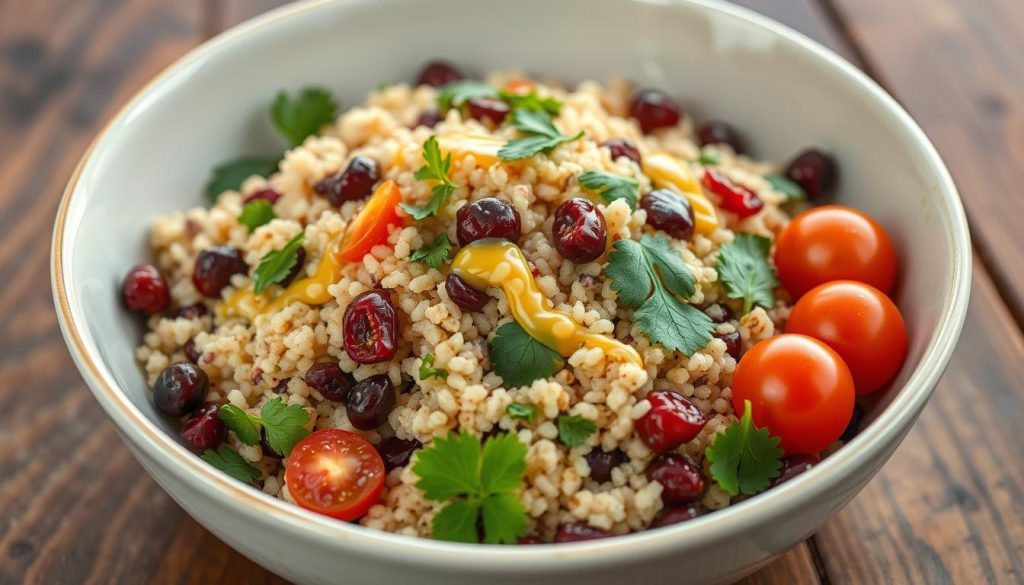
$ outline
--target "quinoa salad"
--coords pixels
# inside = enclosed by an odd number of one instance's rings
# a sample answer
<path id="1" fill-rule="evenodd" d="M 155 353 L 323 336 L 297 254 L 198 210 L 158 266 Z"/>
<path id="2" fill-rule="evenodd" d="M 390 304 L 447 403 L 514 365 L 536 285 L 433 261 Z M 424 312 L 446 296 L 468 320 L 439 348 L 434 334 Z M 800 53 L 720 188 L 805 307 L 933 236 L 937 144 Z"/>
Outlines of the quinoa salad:
<path id="1" fill-rule="evenodd" d="M 669 94 L 616 80 L 567 86 L 511 71 L 470 79 L 451 63 L 432 62 L 414 83 L 384 84 L 344 111 L 329 91 L 314 87 L 279 93 L 270 105 L 270 117 L 289 148 L 279 156 L 239 158 L 216 166 L 207 189 L 208 204 L 153 219 L 150 263 L 129 270 L 122 291 L 128 309 L 146 316 L 146 332 L 136 352 L 159 410 L 182 421 L 181 441 L 212 466 L 270 495 L 339 520 L 410 536 L 492 544 L 536 544 L 604 538 L 687 521 L 763 492 L 802 473 L 856 434 L 863 414 L 858 398 L 885 388 L 904 362 L 907 336 L 898 310 L 889 298 L 896 272 L 896 254 L 882 226 L 855 209 L 823 204 L 838 188 L 838 163 L 824 150 L 809 147 L 784 164 L 752 158 L 741 132 L 723 121 L 694 120 Z M 865 313 L 881 321 L 886 342 L 866 338 Z M 853 262 L 850 250 L 870 239 L 872 254 Z"/>

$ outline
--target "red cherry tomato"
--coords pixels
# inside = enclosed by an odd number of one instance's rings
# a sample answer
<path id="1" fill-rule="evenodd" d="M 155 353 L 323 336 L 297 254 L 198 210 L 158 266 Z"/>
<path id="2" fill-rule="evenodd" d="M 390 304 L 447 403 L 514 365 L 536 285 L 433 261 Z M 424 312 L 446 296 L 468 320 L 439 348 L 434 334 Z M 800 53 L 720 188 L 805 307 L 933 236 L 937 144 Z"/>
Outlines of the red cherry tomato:
<path id="1" fill-rule="evenodd" d="M 402 194 L 393 180 L 386 180 L 377 187 L 364 207 L 352 220 L 336 253 L 337 258 L 344 262 L 358 262 L 377 245 L 387 243 L 389 226 L 401 226 L 404 222 L 398 211 L 398 205 L 402 199 Z"/>
<path id="2" fill-rule="evenodd" d="M 784 287 L 796 298 L 816 286 L 832 280 L 849 279 L 867 283 L 887 294 L 891 291 L 896 275 L 896 255 L 890 239 L 882 227 L 866 214 L 848 207 L 832 205 L 814 208 L 798 215 L 780 234 L 777 240 L 774 260 Z"/>
<path id="3" fill-rule="evenodd" d="M 385 469 L 381 458 L 372 445 L 358 434 L 340 429 L 322 429 L 314 432 L 299 442 L 288 457 L 286 472 L 286 483 L 290 494 L 298 505 L 312 511 L 346 521 L 360 518 L 378 501 L 385 481 Z"/>
<path id="4" fill-rule="evenodd" d="M 786 329 L 787 333 L 798 333 L 812 337 L 825 343 L 839 354 L 850 369 L 858 394 L 865 394 L 876 390 L 896 375 L 903 363 L 907 350 L 907 336 L 903 318 L 894 303 L 880 291 L 868 285 L 853 281 L 834 281 L 816 287 L 801 297 L 791 312 Z"/>
<path id="5" fill-rule="evenodd" d="M 855 394 L 853 381 L 849 370 L 837 353 L 821 342 L 802 335 L 784 334 L 758 342 L 741 359 L 734 374 L 732 401 L 738 417 L 743 414 L 745 401 L 751 401 L 753 422 L 759 427 L 767 427 L 772 435 L 781 437 L 781 447 L 789 454 L 816 454 L 838 440 L 852 416 Z"/>

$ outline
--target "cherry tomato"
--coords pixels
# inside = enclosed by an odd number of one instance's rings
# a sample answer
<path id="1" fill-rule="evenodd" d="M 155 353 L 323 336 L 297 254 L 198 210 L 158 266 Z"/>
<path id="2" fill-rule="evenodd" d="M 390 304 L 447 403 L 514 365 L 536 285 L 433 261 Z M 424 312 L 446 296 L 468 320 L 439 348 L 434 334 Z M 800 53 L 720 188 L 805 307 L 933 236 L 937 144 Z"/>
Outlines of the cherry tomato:
<path id="1" fill-rule="evenodd" d="M 363 210 L 353 218 L 336 253 L 336 257 L 342 262 L 360 262 L 365 255 L 371 251 L 374 246 L 386 243 L 390 226 L 402 225 L 404 222 L 397 209 L 402 197 L 401 193 L 393 180 L 388 180 L 381 183 L 374 191 Z"/>
<path id="2" fill-rule="evenodd" d="M 806 336 L 787 333 L 764 340 L 753 346 L 741 359 L 734 374 L 732 402 L 738 417 L 743 414 L 745 401 L 751 401 L 753 422 L 759 427 L 767 427 L 772 435 L 781 437 L 781 447 L 789 454 L 816 454 L 839 439 L 852 415 L 855 395 L 853 380 L 847 367 L 838 354 L 822 342 Z"/>
<path id="3" fill-rule="evenodd" d="M 785 331 L 810 336 L 825 343 L 839 354 L 850 369 L 858 394 L 865 394 L 877 390 L 897 373 L 902 365 L 907 351 L 907 335 L 903 319 L 895 304 L 879 290 L 863 283 L 843 280 L 826 283 L 809 291 L 797 302 L 790 315 Z"/>
<path id="4" fill-rule="evenodd" d="M 358 434 L 340 429 L 323 429 L 314 432 L 299 442 L 288 457 L 286 472 L 286 483 L 290 494 L 299 506 L 321 514 L 348 521 L 361 517 L 378 501 L 385 481 L 385 468 L 381 458 L 373 446 Z"/>
<path id="5" fill-rule="evenodd" d="M 774 260 L 784 287 L 796 298 L 816 286 L 832 280 L 847 279 L 867 283 L 887 294 L 891 291 L 896 275 L 896 255 L 890 239 L 882 227 L 866 214 L 848 207 L 832 205 L 814 208 L 798 215 L 780 234 L 777 240 Z"/>

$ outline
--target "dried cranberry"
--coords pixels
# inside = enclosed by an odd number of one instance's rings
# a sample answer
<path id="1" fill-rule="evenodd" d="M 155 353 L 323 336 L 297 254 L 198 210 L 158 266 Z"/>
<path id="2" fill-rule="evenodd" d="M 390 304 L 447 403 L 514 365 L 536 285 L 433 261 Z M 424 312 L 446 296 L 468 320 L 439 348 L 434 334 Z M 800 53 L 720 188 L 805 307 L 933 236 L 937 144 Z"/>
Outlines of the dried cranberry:
<path id="1" fill-rule="evenodd" d="M 704 308 L 704 312 L 713 322 L 718 324 L 733 320 L 735 316 L 732 310 L 726 305 L 718 303 L 714 303 Z"/>
<path id="2" fill-rule="evenodd" d="M 243 200 L 243 204 L 246 204 L 256 200 L 264 200 L 268 202 L 272 205 L 278 201 L 282 195 L 279 192 L 272 188 L 265 188 L 254 192 L 247 196 Z"/>
<path id="3" fill-rule="evenodd" d="M 326 197 L 332 206 L 338 206 L 347 201 L 354 201 L 368 197 L 372 192 L 374 186 L 380 178 L 380 171 L 378 163 L 369 157 L 361 156 L 355 156 L 341 173 L 324 178 L 314 186 L 314 191 Z"/>
<path id="4" fill-rule="evenodd" d="M 517 542 L 518 545 L 537 545 L 546 544 L 543 540 L 536 536 L 527 536 L 520 538 Z"/>
<path id="5" fill-rule="evenodd" d="M 602 143 L 601 146 L 609 148 L 611 159 L 614 161 L 620 157 L 625 157 L 633 161 L 637 164 L 641 164 L 641 156 L 639 151 L 635 145 L 629 141 L 621 138 L 613 138 Z"/>
<path id="6" fill-rule="evenodd" d="M 715 337 L 722 340 L 725 344 L 728 355 L 732 356 L 734 360 L 739 361 L 741 354 L 741 350 L 742 340 L 741 335 L 736 331 L 722 334 L 715 334 Z"/>
<path id="7" fill-rule="evenodd" d="M 851 418 L 846 428 L 840 438 L 841 441 L 845 442 L 849 442 L 858 432 L 864 416 L 865 412 L 863 408 L 859 403 L 855 403 Z"/>
<path id="8" fill-rule="evenodd" d="M 624 463 L 626 459 L 625 455 L 621 450 L 617 449 L 610 452 L 605 451 L 598 446 L 589 452 L 585 457 L 590 469 L 590 477 L 595 481 L 599 483 L 604 483 L 611 480 L 611 473 L 613 469 Z"/>
<path id="9" fill-rule="evenodd" d="M 179 307 L 176 313 L 176 318 L 194 319 L 202 317 L 208 314 L 208 308 L 203 302 L 198 302 Z"/>
<path id="10" fill-rule="evenodd" d="M 466 111 L 471 118 L 483 121 L 489 121 L 496 126 L 501 125 L 510 111 L 509 105 L 505 102 L 496 98 L 483 96 L 468 99 L 466 103 Z"/>
<path id="11" fill-rule="evenodd" d="M 355 428 L 361 430 L 372 430 L 385 423 L 396 402 L 396 392 L 389 376 L 385 374 L 380 374 L 365 379 L 357 383 L 348 394 L 345 401 L 348 419 Z"/>
<path id="12" fill-rule="evenodd" d="M 362 364 L 373 364 L 391 359 L 397 350 L 398 316 L 389 291 L 374 289 L 360 294 L 353 299 L 344 312 L 342 322 L 344 347 L 346 352 L 353 361 Z"/>
<path id="13" fill-rule="evenodd" d="M 674 238 L 687 242 L 693 235 L 695 230 L 695 222 L 693 210 L 688 200 L 674 191 L 667 189 L 656 189 L 644 195 L 640 202 L 640 206 L 647 212 L 647 223 L 656 229 L 663 231 Z"/>
<path id="14" fill-rule="evenodd" d="M 817 456 L 802 454 L 786 455 L 782 460 L 783 465 L 779 475 L 770 481 L 771 488 L 777 486 L 785 482 L 790 480 L 817 465 L 820 461 Z"/>
<path id="15" fill-rule="evenodd" d="M 204 403 L 184 424 L 181 433 L 181 439 L 189 449 L 197 453 L 202 453 L 210 449 L 215 449 L 225 440 L 227 433 L 226 424 L 218 417 L 219 405 L 215 403 Z"/>
<path id="16" fill-rule="evenodd" d="M 699 516 L 700 512 L 696 506 L 690 505 L 685 506 L 676 506 L 664 508 L 655 518 L 650 526 L 652 528 L 659 528 L 691 520 Z"/>
<path id="17" fill-rule="evenodd" d="M 672 127 L 679 123 L 681 116 L 681 109 L 673 99 L 663 92 L 658 90 L 645 90 L 635 94 L 630 107 L 630 115 L 638 121 L 641 129 L 645 134 L 661 128 Z"/>
<path id="18" fill-rule="evenodd" d="M 325 399 L 337 402 L 341 402 L 345 400 L 356 382 L 350 375 L 345 373 L 336 362 L 319 362 L 310 367 L 305 374 L 304 381 L 307 386 L 316 391 Z"/>
<path id="19" fill-rule="evenodd" d="M 295 256 L 296 260 L 294 266 L 289 271 L 285 277 L 280 283 L 281 286 L 286 287 L 293 282 L 303 269 L 306 263 L 307 255 L 305 248 L 300 246 L 297 249 Z"/>
<path id="20" fill-rule="evenodd" d="M 699 469 L 682 455 L 675 453 L 667 453 L 656 458 L 647 469 L 647 476 L 650 481 L 656 481 L 662 485 L 662 501 L 667 504 L 683 504 L 691 502 L 702 495 L 706 487 L 706 482 Z"/>
<path id="21" fill-rule="evenodd" d="M 486 197 L 468 204 L 459 209 L 456 218 L 457 237 L 460 245 L 464 246 L 474 241 L 486 238 L 502 238 L 516 243 L 521 235 L 521 220 L 518 211 L 508 202 L 492 197 Z"/>
<path id="22" fill-rule="evenodd" d="M 166 309 L 170 301 L 169 289 L 166 281 L 158 269 L 151 265 L 139 265 L 132 268 L 123 282 L 122 295 L 125 303 L 130 310 L 153 315 L 161 312 Z"/>
<path id="23" fill-rule="evenodd" d="M 745 187 L 734 184 L 718 171 L 712 168 L 704 168 L 703 183 L 706 188 L 718 197 L 721 207 L 725 210 L 734 213 L 741 218 L 749 217 L 761 211 L 764 205 L 761 199 L 752 191 Z"/>
<path id="24" fill-rule="evenodd" d="M 244 261 L 242 253 L 239 249 L 229 246 L 218 246 L 202 250 L 198 255 L 195 263 L 192 280 L 197 291 L 207 297 L 217 298 L 223 289 L 229 285 L 231 277 L 236 274 L 247 274 L 248 266 Z"/>
<path id="25" fill-rule="evenodd" d="M 446 292 L 451 300 L 462 309 L 469 311 L 479 311 L 486 305 L 490 297 L 484 292 L 478 291 L 470 286 L 459 276 L 455 273 L 451 271 L 446 278 L 445 285 Z"/>
<path id="26" fill-rule="evenodd" d="M 655 452 L 662 453 L 673 449 L 695 438 L 703 428 L 707 421 L 705 417 L 696 406 L 678 393 L 667 390 L 658 390 L 650 393 L 647 398 L 651 405 L 651 409 L 634 423 L 640 439 Z"/>
<path id="27" fill-rule="evenodd" d="M 158 409 L 174 417 L 180 417 L 197 409 L 203 402 L 209 390 L 209 381 L 206 373 L 196 365 L 185 362 L 180 362 L 171 365 L 162 371 L 156 379 L 153 389 L 154 402 Z"/>
<path id="28" fill-rule="evenodd" d="M 595 528 L 583 523 L 572 523 L 561 525 L 556 533 L 554 543 L 563 543 L 587 541 L 605 538 L 612 536 L 609 532 Z"/>
<path id="29" fill-rule="evenodd" d="M 409 462 L 414 452 L 422 447 L 422 443 L 415 439 L 402 439 L 393 436 L 383 440 L 376 448 L 384 463 L 386 471 L 390 471 L 397 468 L 405 467 Z"/>
<path id="30" fill-rule="evenodd" d="M 788 165 L 785 172 L 787 177 L 802 187 L 810 198 L 816 198 L 833 194 L 839 175 L 838 164 L 832 155 L 819 149 L 811 148 L 799 153 Z"/>
<path id="31" fill-rule="evenodd" d="M 290 377 L 284 378 L 277 382 L 277 384 L 272 388 L 272 392 L 279 395 L 284 394 L 288 389 L 291 378 Z"/>
<path id="32" fill-rule="evenodd" d="M 198 364 L 201 354 L 196 347 L 194 339 L 190 338 L 183 346 L 183 352 L 190 363 Z"/>
<path id="33" fill-rule="evenodd" d="M 744 152 L 744 146 L 742 138 L 736 130 L 729 124 L 721 121 L 712 121 L 705 124 L 698 129 L 698 138 L 702 146 L 713 144 L 728 144 L 736 154 Z"/>
<path id="34" fill-rule="evenodd" d="M 434 109 L 430 109 L 425 111 L 420 115 L 415 124 L 414 127 L 423 126 L 429 128 L 434 128 L 442 119 L 438 111 Z"/>
<path id="35" fill-rule="evenodd" d="M 427 85 L 435 87 L 441 87 L 464 78 L 462 72 L 453 65 L 445 61 L 438 60 L 427 63 L 420 74 L 417 83 L 420 85 Z"/>
<path id="36" fill-rule="evenodd" d="M 607 243 L 607 228 L 604 216 L 593 203 L 584 198 L 572 198 L 562 203 L 555 211 L 552 235 L 554 246 L 562 256 L 578 264 L 592 261 L 600 257 L 605 251 Z"/>

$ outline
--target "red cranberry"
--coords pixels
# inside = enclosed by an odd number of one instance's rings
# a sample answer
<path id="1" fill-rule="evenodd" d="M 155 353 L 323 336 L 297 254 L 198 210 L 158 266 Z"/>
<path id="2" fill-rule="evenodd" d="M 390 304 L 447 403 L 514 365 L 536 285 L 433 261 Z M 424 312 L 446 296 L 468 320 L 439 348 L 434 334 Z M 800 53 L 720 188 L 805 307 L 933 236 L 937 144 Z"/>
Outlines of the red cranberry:
<path id="1" fill-rule="evenodd" d="M 722 340 L 725 344 L 727 353 L 731 356 L 738 362 L 741 355 L 741 346 L 742 342 L 741 335 L 736 331 L 722 334 L 715 334 L 715 337 Z"/>
<path id="2" fill-rule="evenodd" d="M 693 501 L 702 495 L 706 487 L 706 481 L 698 468 L 683 456 L 676 453 L 667 453 L 656 458 L 647 469 L 647 476 L 650 481 L 656 481 L 662 485 L 662 501 L 666 504 L 685 504 Z"/>
<path id="3" fill-rule="evenodd" d="M 278 201 L 282 195 L 279 192 L 272 188 L 265 188 L 252 193 L 243 199 L 243 204 L 246 204 L 256 200 L 264 200 L 268 202 L 272 205 Z"/>
<path id="4" fill-rule="evenodd" d="M 590 469 L 590 477 L 595 481 L 599 483 L 604 483 L 611 480 L 611 473 L 613 469 L 624 463 L 626 459 L 625 455 L 621 450 L 617 449 L 610 452 L 605 451 L 598 446 L 589 452 L 585 457 Z"/>
<path id="5" fill-rule="evenodd" d="M 788 165 L 785 172 L 787 177 L 802 187 L 810 198 L 816 198 L 833 194 L 839 175 L 838 165 L 834 157 L 829 153 L 811 147 L 799 153 Z"/>
<path id="6" fill-rule="evenodd" d="M 297 249 L 295 257 L 296 261 L 294 265 L 285 277 L 280 283 L 281 287 L 286 287 L 293 282 L 305 266 L 307 255 L 305 248 L 300 246 Z"/>
<path id="7" fill-rule="evenodd" d="M 435 87 L 441 87 L 464 78 L 463 73 L 453 65 L 445 61 L 438 60 L 427 63 L 424 67 L 419 76 L 417 84 L 422 85 L 427 85 Z"/>
<path id="8" fill-rule="evenodd" d="M 521 234 L 521 222 L 520 215 L 510 203 L 493 197 L 487 197 L 468 204 L 459 209 L 456 218 L 457 237 L 460 245 L 464 246 L 474 241 L 486 238 L 501 238 L 514 242 L 518 241 Z"/>
<path id="9" fill-rule="evenodd" d="M 225 440 L 227 433 L 227 427 L 218 416 L 219 405 L 215 403 L 204 403 L 185 423 L 181 432 L 181 438 L 188 448 L 197 453 L 202 453 L 210 449 L 215 449 Z"/>
<path id="10" fill-rule="evenodd" d="M 658 390 L 650 393 L 647 398 L 651 405 L 651 409 L 634 423 L 641 440 L 655 452 L 662 453 L 673 449 L 695 438 L 703 428 L 707 421 L 705 417 L 696 406 L 678 393 L 667 390 Z"/>
<path id="11" fill-rule="evenodd" d="M 372 430 L 385 423 L 396 402 L 396 393 L 393 384 L 387 374 L 380 374 L 365 379 L 357 383 L 348 394 L 345 401 L 348 419 L 355 428 L 361 430 Z"/>
<path id="12" fill-rule="evenodd" d="M 222 290 L 230 284 L 231 277 L 236 274 L 244 274 L 248 273 L 248 267 L 243 258 L 242 252 L 238 249 L 230 246 L 218 246 L 202 250 L 198 255 L 195 263 L 192 280 L 196 290 L 205 296 L 213 298 L 219 297 Z"/>
<path id="13" fill-rule="evenodd" d="M 607 226 L 603 215 L 592 202 L 584 198 L 572 198 L 562 203 L 555 211 L 552 233 L 554 246 L 562 256 L 578 264 L 592 261 L 600 257 L 605 251 L 607 243 Z"/>
<path id="14" fill-rule="evenodd" d="M 621 138 L 613 138 L 602 143 L 601 146 L 609 148 L 611 159 L 614 161 L 620 157 L 625 157 L 633 161 L 637 164 L 641 164 L 641 156 L 639 151 L 635 145 L 629 141 Z"/>
<path id="15" fill-rule="evenodd" d="M 638 121 L 641 129 L 645 134 L 661 128 L 672 127 L 678 123 L 681 117 L 681 109 L 673 99 L 663 92 L 658 90 L 645 90 L 635 94 L 630 107 L 630 115 Z"/>
<path id="16" fill-rule="evenodd" d="M 208 308 L 203 302 L 197 302 L 188 305 L 184 305 L 178 308 L 175 316 L 178 318 L 193 319 L 202 317 L 208 314 Z"/>
<path id="17" fill-rule="evenodd" d="M 168 367 L 161 372 L 157 378 L 153 388 L 154 404 L 163 412 L 175 417 L 180 417 L 197 409 L 203 402 L 209 390 L 209 381 L 206 373 L 196 365 L 185 362 L 179 362 Z"/>
<path id="18" fill-rule="evenodd" d="M 701 145 L 704 146 L 711 144 L 727 144 L 738 154 L 744 152 L 744 146 L 742 138 L 736 130 L 730 125 L 721 121 L 712 121 L 705 124 L 698 129 L 698 137 Z"/>
<path id="19" fill-rule="evenodd" d="M 414 126 L 415 127 L 423 126 L 429 128 L 434 128 L 442 119 L 438 111 L 433 109 L 422 112 Z"/>
<path id="20" fill-rule="evenodd" d="M 605 538 L 612 536 L 609 532 L 595 528 L 583 523 L 572 523 L 568 524 L 564 524 L 559 527 L 554 540 L 555 543 L 563 543 L 587 541 Z"/>
<path id="21" fill-rule="evenodd" d="M 343 341 L 346 352 L 353 361 L 362 364 L 373 364 L 391 359 L 397 350 L 398 324 L 398 316 L 389 291 L 374 289 L 360 294 L 351 301 L 343 315 Z"/>
<path id="22" fill-rule="evenodd" d="M 660 230 L 677 239 L 687 241 L 693 236 L 695 229 L 695 222 L 693 210 L 688 200 L 674 191 L 667 189 L 656 189 L 644 195 L 640 202 L 640 206 L 647 212 L 647 223 L 656 229 Z"/>
<path id="23" fill-rule="evenodd" d="M 712 168 L 704 168 L 703 183 L 706 188 L 718 197 L 721 207 L 725 210 L 734 213 L 742 219 L 760 212 L 764 205 L 761 199 L 752 191 L 745 187 L 734 184 L 718 171 Z"/>
<path id="24" fill-rule="evenodd" d="M 732 310 L 726 305 L 718 303 L 707 306 L 704 310 L 705 314 L 711 319 L 713 323 L 720 324 L 733 320 L 735 316 Z"/>
<path id="25" fill-rule="evenodd" d="M 783 465 L 780 472 L 780 475 L 771 480 L 771 487 L 777 486 L 785 482 L 790 480 L 817 465 L 820 461 L 817 456 L 802 454 L 796 454 L 794 455 L 788 455 L 783 458 Z"/>
<path id="26" fill-rule="evenodd" d="M 858 432 L 865 413 L 863 408 L 860 404 L 855 403 L 852 415 L 848 425 L 839 439 L 844 442 L 849 442 Z"/>
<path id="27" fill-rule="evenodd" d="M 304 377 L 304 381 L 307 386 L 316 391 L 325 399 L 337 402 L 343 402 L 347 397 L 355 383 L 354 379 L 350 375 L 345 373 L 336 362 L 321 362 L 315 364 L 308 369 Z"/>
<path id="28" fill-rule="evenodd" d="M 332 206 L 338 206 L 347 201 L 359 200 L 367 197 L 372 193 L 374 186 L 380 178 L 380 172 L 378 163 L 369 157 L 361 156 L 355 156 L 341 173 L 324 178 L 313 187 L 315 192 L 326 197 Z"/>
<path id="29" fill-rule="evenodd" d="M 496 98 L 483 96 L 469 99 L 466 104 L 466 109 L 470 117 L 482 121 L 489 121 L 496 126 L 501 125 L 510 111 L 509 105 L 505 102 Z"/>
<path id="30" fill-rule="evenodd" d="M 448 295 L 453 302 L 461 308 L 468 311 L 478 311 L 482 309 L 489 300 L 489 296 L 484 292 L 478 291 L 470 286 L 459 276 L 456 273 L 452 272 L 447 275 L 445 283 L 445 288 Z"/>
<path id="31" fill-rule="evenodd" d="M 696 506 L 690 505 L 685 506 L 675 506 L 664 508 L 655 518 L 650 526 L 652 528 L 659 528 L 691 520 L 699 516 L 700 512 Z"/>
<path id="32" fill-rule="evenodd" d="M 384 463 L 386 471 L 390 471 L 397 468 L 405 467 L 409 462 L 414 452 L 422 447 L 422 443 L 415 439 L 402 439 L 393 436 L 383 440 L 376 448 Z"/>
<path id="33" fill-rule="evenodd" d="M 196 347 L 194 339 L 190 338 L 183 346 L 183 352 L 190 363 L 198 364 L 201 354 Z"/>
<path id="34" fill-rule="evenodd" d="M 130 310 L 153 315 L 161 312 L 166 309 L 170 301 L 169 289 L 166 281 L 158 269 L 151 265 L 140 265 L 132 268 L 123 282 L 122 295 L 125 303 Z"/>
<path id="35" fill-rule="evenodd" d="M 272 389 L 272 393 L 279 395 L 284 394 L 288 389 L 291 378 L 290 377 L 284 378 L 277 382 L 277 383 Z"/>

